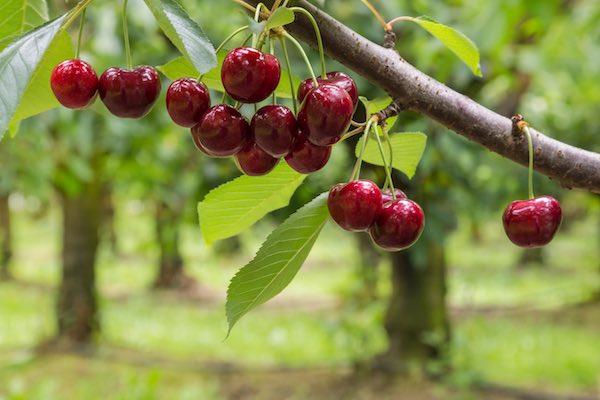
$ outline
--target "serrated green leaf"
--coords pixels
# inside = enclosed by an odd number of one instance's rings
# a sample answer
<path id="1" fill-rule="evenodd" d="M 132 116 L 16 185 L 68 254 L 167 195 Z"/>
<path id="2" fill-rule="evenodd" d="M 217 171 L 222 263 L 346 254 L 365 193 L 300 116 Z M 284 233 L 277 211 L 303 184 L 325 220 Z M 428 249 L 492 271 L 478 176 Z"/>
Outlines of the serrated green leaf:
<path id="1" fill-rule="evenodd" d="M 260 248 L 252 261 L 238 271 L 231 281 L 227 293 L 226 312 L 229 326 L 228 335 L 235 324 L 246 313 L 269 300 L 278 294 L 289 285 L 306 259 L 327 220 L 329 215 L 326 203 L 328 193 L 323 193 L 306 205 L 301 208 L 270 234 Z"/>
<path id="2" fill-rule="evenodd" d="M 470 68 L 473 73 L 477 76 L 482 76 L 480 65 L 480 56 L 479 51 L 474 42 L 458 30 L 440 23 L 428 17 L 422 16 L 412 20 L 439 40 Z"/>
<path id="3" fill-rule="evenodd" d="M 46 0 L 4 0 L 0 6 L 0 15 L 2 15 L 2 20 L 0 20 L 0 39 L 24 33 L 40 25 L 48 20 L 48 9 Z"/>
<path id="4" fill-rule="evenodd" d="M 173 80 L 183 77 L 196 77 L 200 74 L 189 61 L 182 57 L 178 57 L 161 66 L 156 67 L 158 70 L 170 79 Z M 222 92 L 224 90 L 221 79 L 221 65 L 228 51 L 220 51 L 217 55 L 218 62 L 218 66 L 203 75 L 202 81 L 211 89 Z M 281 75 L 279 84 L 275 91 L 276 96 L 282 98 L 292 98 L 289 82 L 288 73 L 287 69 L 281 68 Z M 293 76 L 294 87 L 297 88 L 301 82 L 298 77 Z"/>
<path id="5" fill-rule="evenodd" d="M 295 19 L 294 12 L 289 9 L 285 7 L 280 7 L 275 10 L 271 15 L 266 22 L 266 29 L 272 29 L 280 27 L 292 23 Z"/>
<path id="6" fill-rule="evenodd" d="M 199 73 L 203 73 L 212 69 L 217 65 L 217 61 L 214 47 L 210 41 L 197 23 L 193 21 L 181 6 L 175 0 L 144 0 L 147 5 L 155 17 L 160 27 L 169 39 L 190 62 Z"/>
<path id="7" fill-rule="evenodd" d="M 402 133 L 397 133 L 389 134 L 393 154 L 392 161 L 392 167 L 402 172 L 410 179 L 414 176 L 416 169 L 422 157 L 426 145 L 427 137 L 424 133 L 418 132 L 406 132 Z M 363 161 L 372 164 L 382 166 L 384 165 L 379 148 L 375 139 L 372 137 L 367 144 L 363 157 Z M 388 143 L 382 138 L 383 149 L 387 160 L 390 161 L 390 155 Z M 357 143 L 355 152 L 357 157 L 359 156 L 362 144 L 362 140 Z"/>
<path id="8" fill-rule="evenodd" d="M 205 241 L 209 244 L 219 240 L 234 236 L 245 230 L 270 212 L 286 206 L 296 189 L 307 176 L 298 173 L 282 162 L 268 175 L 257 177 L 241 176 L 212 190 L 198 206 L 198 211 L 202 235 Z"/>
<path id="9" fill-rule="evenodd" d="M 23 35 L 3 50 L 0 54 L 0 140 L 8 128 L 26 89 L 47 50 L 57 34 L 66 15 L 64 15 Z"/>

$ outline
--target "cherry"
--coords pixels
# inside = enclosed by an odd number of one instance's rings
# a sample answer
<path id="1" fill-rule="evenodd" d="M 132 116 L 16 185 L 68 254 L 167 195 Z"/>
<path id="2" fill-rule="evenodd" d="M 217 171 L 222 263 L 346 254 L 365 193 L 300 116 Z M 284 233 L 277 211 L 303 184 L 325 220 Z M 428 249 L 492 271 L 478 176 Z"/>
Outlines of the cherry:
<path id="1" fill-rule="evenodd" d="M 200 121 L 202 116 L 210 106 L 210 95 L 206 86 L 202 83 L 190 78 L 177 79 L 169 86 L 166 96 L 166 104 L 167 110 L 170 116 L 175 123 L 181 126 L 189 128 L 193 127 Z"/>
<path id="2" fill-rule="evenodd" d="M 273 170 L 279 161 L 279 158 L 273 157 L 260 148 L 254 140 L 252 140 L 246 144 L 246 146 L 235 155 L 236 164 L 243 173 L 250 176 L 257 176 L 264 175 Z"/>
<path id="3" fill-rule="evenodd" d="M 67 108 L 80 109 L 90 106 L 95 100 L 97 94 L 98 82 L 98 77 L 91 65 L 84 61 L 76 59 L 64 61 L 57 65 L 52 72 L 51 77 L 51 88 L 55 96 L 60 103 Z"/>
<path id="4" fill-rule="evenodd" d="M 352 100 L 354 107 L 356 107 L 358 100 L 358 91 L 355 83 L 353 79 L 345 73 L 337 71 L 326 73 L 326 80 L 319 76 L 317 79 L 318 84 L 331 84 L 339 87 L 343 89 L 348 93 Z M 297 97 L 300 104 L 304 99 L 309 91 L 315 87 L 312 78 L 308 78 L 299 85 Z"/>
<path id="5" fill-rule="evenodd" d="M 365 231 L 372 225 L 382 208 L 382 195 L 380 190 L 376 184 L 369 180 L 357 180 L 344 184 L 338 184 L 333 186 L 330 191 L 327 202 L 330 215 L 339 226 L 348 231 Z"/>
<path id="6" fill-rule="evenodd" d="M 354 109 L 351 98 L 345 90 L 333 85 L 328 84 L 324 84 L 312 90 L 308 93 L 298 114 L 298 125 L 307 136 L 309 141 L 314 144 L 320 146 L 325 146 L 337 143 L 345 132 L 350 123 Z"/>
<path id="7" fill-rule="evenodd" d="M 210 156 L 211 157 L 217 157 L 217 155 L 207 150 L 200 142 L 197 130 L 192 129 L 190 130 L 192 138 L 192 139 L 197 149 L 199 150 L 206 155 Z"/>
<path id="8" fill-rule="evenodd" d="M 276 158 L 285 156 L 291 149 L 293 141 L 297 134 L 298 130 L 296 120 L 291 110 L 285 106 L 277 105 L 267 105 L 258 110 L 253 117 L 251 121 L 251 130 L 258 146 L 267 153 Z"/>
<path id="9" fill-rule="evenodd" d="M 543 196 L 527 200 L 514 201 L 507 206 L 503 214 L 503 223 L 505 231 L 509 239 L 518 246 L 530 248 L 543 246 L 547 244 L 551 241 L 561 224 L 562 218 L 562 211 L 559 202 L 551 196 Z"/>
<path id="10" fill-rule="evenodd" d="M 250 138 L 250 129 L 248 124 L 244 117 L 234 108 L 225 104 L 220 104 L 210 108 L 203 116 L 199 124 L 192 128 L 192 133 L 197 139 L 202 148 L 206 149 L 206 152 L 217 157 L 225 157 L 234 155 L 244 147 Z"/>
<path id="11" fill-rule="evenodd" d="M 276 57 L 272 55 L 264 53 L 256 49 L 247 47 L 241 47 L 232 50 L 227 54 L 222 64 L 221 71 L 221 79 L 226 92 L 235 100 L 246 103 L 255 103 L 263 100 L 273 93 L 279 82 L 280 78 L 280 64 Z"/>
<path id="12" fill-rule="evenodd" d="M 389 251 L 398 251 L 409 247 L 417 241 L 423 230 L 425 222 L 423 211 L 419 205 L 411 200 L 405 199 L 398 199 L 384 204 L 377 218 L 369 230 L 371 237 L 375 243 L 382 248 Z"/>
<path id="13" fill-rule="evenodd" d="M 289 166 L 298 172 L 304 174 L 308 174 L 322 169 L 327 163 L 330 157 L 332 148 L 329 146 L 317 146 L 309 142 L 304 134 L 299 131 L 291 150 L 285 157 L 285 159 Z"/>
<path id="14" fill-rule="evenodd" d="M 98 89 L 101 99 L 111 113 L 119 117 L 139 119 L 148 113 L 159 96 L 161 88 L 161 83 L 160 78 L 157 72 L 153 67 L 147 66 L 140 66 L 131 70 L 112 67 L 106 70 L 100 77 Z"/>
<path id="15" fill-rule="evenodd" d="M 387 190 L 382 191 L 382 203 L 384 204 L 388 202 L 393 200 L 392 193 L 390 189 L 385 189 Z M 407 199 L 407 197 L 405 193 L 401 190 L 397 188 L 394 188 L 396 199 Z"/>

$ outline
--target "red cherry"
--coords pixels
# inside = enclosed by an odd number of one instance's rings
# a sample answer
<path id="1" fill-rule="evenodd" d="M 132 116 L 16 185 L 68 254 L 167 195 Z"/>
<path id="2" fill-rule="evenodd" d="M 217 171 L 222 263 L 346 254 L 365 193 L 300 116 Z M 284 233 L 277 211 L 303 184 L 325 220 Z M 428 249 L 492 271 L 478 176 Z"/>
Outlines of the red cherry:
<path id="1" fill-rule="evenodd" d="M 388 202 L 393 200 L 392 193 L 390 189 L 385 189 L 387 190 L 382 191 L 382 203 L 384 204 Z M 407 199 L 407 197 L 405 193 L 401 190 L 397 188 L 394 188 L 396 199 Z"/>
<path id="2" fill-rule="evenodd" d="M 217 157 L 217 155 L 212 153 L 205 148 L 204 147 L 200 142 L 198 134 L 198 130 L 190 129 L 191 136 L 196 148 L 206 155 L 212 157 Z"/>
<path id="3" fill-rule="evenodd" d="M 221 79 L 226 92 L 235 100 L 245 103 L 255 103 L 263 100 L 273 93 L 279 83 L 280 77 L 280 64 L 276 57 L 253 48 L 244 47 L 231 50 L 226 56 L 221 67 Z"/>
<path id="4" fill-rule="evenodd" d="M 304 174 L 308 174 L 322 169 L 327 163 L 331 154 L 331 146 L 317 146 L 309 142 L 304 134 L 300 130 L 294 142 L 292 149 L 285 157 L 285 159 L 289 166 L 298 172 Z"/>
<path id="5" fill-rule="evenodd" d="M 338 184 L 332 187 L 329 194 L 327 203 L 330 215 L 339 226 L 348 231 L 365 231 L 372 225 L 382 208 L 382 195 L 378 186 L 370 180 L 358 180 L 343 184 Z"/>
<path id="6" fill-rule="evenodd" d="M 101 99 L 110 112 L 118 117 L 139 119 L 148 113 L 156 101 L 160 93 L 161 87 L 160 77 L 155 69 L 149 66 L 141 66 L 134 69 L 130 70 L 113 67 L 106 70 L 100 77 L 98 89 Z"/>
<path id="7" fill-rule="evenodd" d="M 334 144 L 338 142 L 346 131 L 350 123 L 354 109 L 351 98 L 345 90 L 333 85 L 324 84 L 308 93 L 298 114 L 298 124 L 301 130 L 306 133 L 309 141 L 314 144 L 320 146 L 325 146 Z"/>
<path id="8" fill-rule="evenodd" d="M 252 139 L 246 146 L 235 155 L 236 164 L 242 173 L 251 176 L 257 176 L 264 175 L 273 170 L 279 161 L 279 158 L 273 157 L 267 153 L 256 144 Z"/>
<path id="9" fill-rule="evenodd" d="M 374 223 L 369 230 L 369 232 L 375 244 L 388 251 L 398 251 L 408 248 L 416 242 L 423 231 L 425 222 L 423 211 L 419 205 L 411 200 L 405 199 L 399 199 L 384 204 L 382 209 Z"/>
<path id="10" fill-rule="evenodd" d="M 325 79 L 318 77 L 317 81 L 319 85 L 324 84 L 331 84 L 339 87 L 343 89 L 348 93 L 352 100 L 354 107 L 356 107 L 358 100 L 358 91 L 355 83 L 353 79 L 345 73 L 337 71 L 332 72 L 328 72 Z M 297 97 L 300 104 L 304 99 L 309 91 L 315 88 L 312 78 L 308 78 L 299 85 Z"/>
<path id="11" fill-rule="evenodd" d="M 196 125 L 210 106 L 210 95 L 206 86 L 202 83 L 190 78 L 185 78 L 176 80 L 169 86 L 166 96 L 166 105 L 168 113 L 174 122 L 179 125 L 185 127 L 190 128 Z"/>
<path id="12" fill-rule="evenodd" d="M 56 66 L 52 72 L 51 77 L 51 88 L 58 101 L 65 107 L 75 109 L 81 109 L 90 106 L 96 99 L 98 84 L 98 78 L 96 73 L 89 63 L 81 60 L 74 59 L 64 61 Z"/>
<path id="13" fill-rule="evenodd" d="M 562 211 L 559 202 L 551 196 L 543 196 L 528 200 L 514 201 L 507 206 L 503 214 L 503 225 L 508 238 L 516 245 L 529 248 L 544 246 L 551 241 L 561 224 L 562 220 Z"/>
<path id="14" fill-rule="evenodd" d="M 192 128 L 192 135 L 196 136 L 202 148 L 206 149 L 209 154 L 219 157 L 225 157 L 234 155 L 244 147 L 250 138 L 250 129 L 248 124 L 244 117 L 234 108 L 225 104 L 220 104 L 210 108 L 201 119 L 200 123 Z"/>
<path id="15" fill-rule="evenodd" d="M 251 123 L 251 130 L 257 144 L 267 153 L 276 158 L 285 156 L 291 149 L 294 139 L 297 135 L 298 130 L 296 120 L 291 110 L 285 106 L 277 105 L 267 105 L 258 110 L 253 117 Z"/>

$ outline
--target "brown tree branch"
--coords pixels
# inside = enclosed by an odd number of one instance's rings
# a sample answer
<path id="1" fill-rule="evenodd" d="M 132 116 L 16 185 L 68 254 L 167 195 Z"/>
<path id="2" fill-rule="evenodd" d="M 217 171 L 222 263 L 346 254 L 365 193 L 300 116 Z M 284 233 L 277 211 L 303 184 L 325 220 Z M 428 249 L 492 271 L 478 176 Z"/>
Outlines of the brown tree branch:
<path id="1" fill-rule="evenodd" d="M 492 111 L 463 95 L 451 89 L 420 71 L 401 58 L 393 49 L 387 49 L 361 36 L 343 24 L 304 0 L 290 2 L 305 8 L 312 13 L 319 25 L 323 38 L 326 53 L 346 66 L 383 89 L 409 109 L 426 115 L 444 126 L 502 156 L 523 165 L 527 165 L 527 144 L 525 140 L 513 137 L 511 120 Z M 581 149 L 561 142 L 551 138 L 531 128 L 534 144 L 536 170 L 568 188 L 575 188 L 600 193 L 600 154 Z M 312 46 L 317 43 L 310 22 L 303 16 L 297 15 L 296 21 L 285 28 Z M 255 6 L 261 0 L 247 0 Z M 269 6 L 273 1 L 261 1 Z"/>

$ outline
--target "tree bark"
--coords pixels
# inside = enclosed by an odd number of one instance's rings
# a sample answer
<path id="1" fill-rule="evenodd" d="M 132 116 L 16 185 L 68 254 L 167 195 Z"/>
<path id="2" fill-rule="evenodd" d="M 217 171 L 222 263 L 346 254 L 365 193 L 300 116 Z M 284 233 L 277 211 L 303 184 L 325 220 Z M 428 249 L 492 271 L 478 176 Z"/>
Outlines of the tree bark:
<path id="1" fill-rule="evenodd" d="M 99 242 L 99 233 L 101 214 L 101 196 L 100 185 L 93 183 L 83 183 L 79 193 L 71 196 L 60 192 L 60 197 L 63 214 L 62 280 L 59 290 L 57 306 L 58 340 L 78 344 L 89 343 L 100 328 L 98 313 L 95 270 L 96 255 Z"/>
<path id="2" fill-rule="evenodd" d="M 154 288 L 181 288 L 187 285 L 189 281 L 184 274 L 184 265 L 183 258 L 180 251 L 180 237 L 179 232 L 182 215 L 182 210 L 176 209 L 163 202 L 159 201 L 156 206 L 155 213 L 155 230 L 160 253 L 158 275 L 154 283 Z"/>
<path id="3" fill-rule="evenodd" d="M 11 219 L 9 205 L 9 193 L 4 194 L 0 194 L 0 280 L 9 280 L 12 276 L 10 270 L 10 264 L 13 252 L 12 245 L 12 236 Z"/>
<path id="4" fill-rule="evenodd" d="M 412 249 L 391 254 L 392 264 L 392 291 L 384 324 L 389 340 L 389 348 L 381 359 L 389 366 L 402 368 L 407 365 L 414 364 L 423 367 L 427 361 L 440 359 L 449 342 L 450 336 L 450 329 L 445 299 L 446 295 L 446 260 L 443 246 L 433 241 L 427 241 L 427 265 L 419 266 L 415 264 Z"/>

